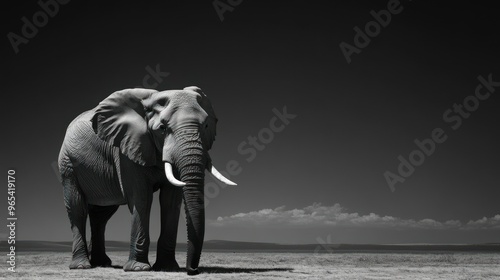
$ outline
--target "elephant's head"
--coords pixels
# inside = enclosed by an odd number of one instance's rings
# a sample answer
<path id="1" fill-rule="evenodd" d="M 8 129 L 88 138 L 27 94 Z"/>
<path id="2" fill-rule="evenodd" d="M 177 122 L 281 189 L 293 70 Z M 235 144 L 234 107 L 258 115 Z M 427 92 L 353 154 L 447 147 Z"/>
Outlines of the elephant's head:
<path id="1" fill-rule="evenodd" d="M 136 163 L 145 166 L 153 166 L 164 165 L 166 177 L 172 185 L 183 188 L 188 222 L 188 267 L 197 268 L 204 236 L 204 172 L 207 168 L 215 177 L 227 184 L 236 185 L 223 176 L 212 166 L 210 157 L 208 153 L 215 139 L 217 119 L 210 102 L 205 94 L 197 87 L 187 87 L 182 90 L 171 90 L 159 92 L 155 90 L 145 89 L 129 89 L 115 92 L 99 104 L 92 119 L 93 129 L 101 139 L 107 141 L 120 148 L 121 152 Z"/>

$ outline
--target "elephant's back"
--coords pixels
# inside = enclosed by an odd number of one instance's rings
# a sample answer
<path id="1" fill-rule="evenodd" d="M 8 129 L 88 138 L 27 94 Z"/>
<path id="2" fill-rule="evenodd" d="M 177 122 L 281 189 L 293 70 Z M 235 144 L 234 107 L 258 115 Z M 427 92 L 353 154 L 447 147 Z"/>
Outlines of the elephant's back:
<path id="1" fill-rule="evenodd" d="M 86 197 L 87 202 L 91 204 L 102 205 L 121 204 L 125 203 L 117 175 L 115 165 L 119 159 L 119 153 L 118 148 L 100 139 L 93 130 L 91 119 L 94 112 L 91 110 L 80 114 L 68 127 L 61 151 L 60 157 L 66 157 L 71 163 L 79 184 Z"/>
<path id="2" fill-rule="evenodd" d="M 93 115 L 93 110 L 89 110 L 81 114 L 72 121 L 69 125 L 66 132 L 61 151 L 61 153 L 64 153 L 72 159 L 78 159 L 82 156 L 86 155 L 90 156 L 91 152 L 98 152 L 94 150 L 97 149 L 104 152 L 108 149 L 113 148 L 107 143 L 98 138 L 92 127 L 91 118 Z"/>

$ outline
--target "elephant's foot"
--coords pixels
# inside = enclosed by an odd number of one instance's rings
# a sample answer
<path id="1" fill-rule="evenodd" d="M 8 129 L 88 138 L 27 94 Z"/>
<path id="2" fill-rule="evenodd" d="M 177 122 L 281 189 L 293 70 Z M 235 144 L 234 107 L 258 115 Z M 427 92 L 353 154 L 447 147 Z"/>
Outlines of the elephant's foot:
<path id="1" fill-rule="evenodd" d="M 105 254 L 97 255 L 92 255 L 91 253 L 90 261 L 90 265 L 91 263 L 92 267 L 111 267 L 112 263 L 111 259 Z"/>
<path id="2" fill-rule="evenodd" d="M 175 259 L 174 260 L 165 262 L 166 261 L 162 261 L 164 262 L 157 260 L 153 266 L 152 269 L 155 271 L 174 272 L 180 271 L 180 268 L 178 264 Z"/>
<path id="3" fill-rule="evenodd" d="M 192 276 L 194 275 L 198 275 L 200 273 L 198 269 L 199 268 L 194 268 L 196 269 L 186 267 L 187 273 L 187 274 Z"/>
<path id="4" fill-rule="evenodd" d="M 144 263 L 133 260 L 129 260 L 123 267 L 124 271 L 148 271 L 152 268 L 151 267 L 148 263 Z"/>
<path id="5" fill-rule="evenodd" d="M 88 269 L 92 267 L 88 259 L 89 258 L 82 258 L 78 259 L 73 259 L 69 266 L 70 269 Z"/>

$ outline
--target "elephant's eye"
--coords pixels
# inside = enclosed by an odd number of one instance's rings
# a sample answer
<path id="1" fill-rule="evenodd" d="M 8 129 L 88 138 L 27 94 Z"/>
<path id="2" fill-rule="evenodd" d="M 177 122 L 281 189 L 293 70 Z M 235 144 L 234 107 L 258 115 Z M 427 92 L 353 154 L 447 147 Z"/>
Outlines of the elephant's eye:
<path id="1" fill-rule="evenodd" d="M 164 130 L 166 130 L 166 126 L 164 124 L 160 124 L 159 127 L 159 129 Z"/>

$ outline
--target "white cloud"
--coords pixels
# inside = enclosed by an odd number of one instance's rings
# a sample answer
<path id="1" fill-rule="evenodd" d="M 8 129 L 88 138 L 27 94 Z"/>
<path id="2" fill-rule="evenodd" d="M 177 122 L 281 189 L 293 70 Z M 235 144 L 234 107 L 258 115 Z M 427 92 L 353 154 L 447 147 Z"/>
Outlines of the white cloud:
<path id="1" fill-rule="evenodd" d="M 491 218 L 482 217 L 484 218 L 474 221 L 469 221 L 465 226 L 466 229 L 500 229 L 500 214 L 498 214 Z"/>
<path id="2" fill-rule="evenodd" d="M 357 213 L 347 213 L 338 203 L 331 206 L 324 206 L 319 203 L 313 203 L 315 204 L 299 209 L 286 210 L 284 205 L 273 209 L 265 209 L 244 213 L 239 213 L 231 216 L 219 217 L 215 220 L 209 221 L 211 225 L 220 227 L 227 226 L 244 226 L 248 227 L 257 226 L 282 227 L 284 226 L 297 227 L 308 226 L 306 227 L 316 226 L 357 227 L 389 228 L 402 229 L 464 229 L 468 230 L 481 229 L 500 229 L 500 214 L 490 218 L 485 218 L 463 224 L 457 220 L 449 220 L 444 222 L 440 222 L 432 219 L 415 220 L 411 219 L 403 219 L 391 216 L 383 216 L 373 213 L 365 215 L 361 215 Z"/>

